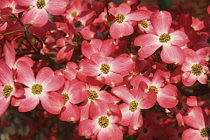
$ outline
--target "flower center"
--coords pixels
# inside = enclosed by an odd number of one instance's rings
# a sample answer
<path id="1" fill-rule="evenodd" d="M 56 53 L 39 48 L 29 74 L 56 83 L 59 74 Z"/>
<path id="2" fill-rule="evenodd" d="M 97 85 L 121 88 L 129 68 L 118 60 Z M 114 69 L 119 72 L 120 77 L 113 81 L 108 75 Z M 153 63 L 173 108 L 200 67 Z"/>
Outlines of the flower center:
<path id="1" fill-rule="evenodd" d="M 62 94 L 65 100 L 68 101 L 70 98 L 68 94 L 66 93 L 64 93 Z"/>
<path id="2" fill-rule="evenodd" d="M 75 11 L 71 13 L 72 17 L 76 17 L 77 16 L 77 12 Z"/>
<path id="3" fill-rule="evenodd" d="M 6 98 L 10 96 L 11 92 L 13 91 L 13 87 L 9 85 L 6 85 L 3 90 L 3 94 Z"/>
<path id="4" fill-rule="evenodd" d="M 146 20 L 142 20 L 141 22 L 140 20 L 140 24 L 143 28 L 147 28 L 148 26 L 148 24 Z"/>
<path id="5" fill-rule="evenodd" d="M 180 101 L 176 106 L 177 109 L 180 110 L 183 108 L 183 105 Z"/>
<path id="6" fill-rule="evenodd" d="M 192 64 L 191 70 L 193 74 L 197 76 L 201 75 L 201 74 L 203 71 L 203 67 L 199 64 L 194 64 L 193 66 Z"/>
<path id="7" fill-rule="evenodd" d="M 38 84 L 34 84 L 32 87 L 32 93 L 35 94 L 40 94 L 42 91 L 43 90 L 42 85 Z"/>
<path id="8" fill-rule="evenodd" d="M 45 6 L 45 0 L 38 0 L 36 4 L 38 9 L 43 9 Z"/>
<path id="9" fill-rule="evenodd" d="M 96 91 L 95 90 L 91 90 L 88 95 L 88 97 L 90 100 L 94 100 L 99 97 L 98 96 L 98 95 Z"/>
<path id="10" fill-rule="evenodd" d="M 151 89 L 157 93 L 158 93 L 158 88 L 155 86 L 149 86 L 148 89 Z"/>
<path id="11" fill-rule="evenodd" d="M 106 128 L 109 124 L 109 118 L 108 120 L 107 116 L 103 116 L 98 119 L 98 123 L 102 128 Z"/>
<path id="12" fill-rule="evenodd" d="M 80 21 L 76 21 L 74 24 L 75 27 L 78 28 L 82 26 L 82 22 Z"/>
<path id="13" fill-rule="evenodd" d="M 165 34 L 161 34 L 159 40 L 161 43 L 168 43 L 166 42 L 170 41 L 170 39 L 171 39 L 169 34 L 163 33 Z"/>
<path id="14" fill-rule="evenodd" d="M 110 68 L 109 64 L 105 63 L 103 63 L 102 65 L 101 63 L 101 68 L 100 69 L 102 73 L 107 74 L 109 73 L 110 69 Z"/>
<path id="15" fill-rule="evenodd" d="M 210 128 L 206 127 L 204 129 L 203 127 L 200 131 L 201 136 L 204 137 L 210 137 Z"/>
<path id="16" fill-rule="evenodd" d="M 138 102 L 134 101 L 130 102 L 129 106 L 129 110 L 133 112 L 136 110 L 137 110 L 138 106 Z"/>
<path id="17" fill-rule="evenodd" d="M 124 15 L 120 13 L 121 14 L 119 14 L 115 17 L 117 22 L 120 23 L 122 23 L 125 18 L 125 16 Z"/>

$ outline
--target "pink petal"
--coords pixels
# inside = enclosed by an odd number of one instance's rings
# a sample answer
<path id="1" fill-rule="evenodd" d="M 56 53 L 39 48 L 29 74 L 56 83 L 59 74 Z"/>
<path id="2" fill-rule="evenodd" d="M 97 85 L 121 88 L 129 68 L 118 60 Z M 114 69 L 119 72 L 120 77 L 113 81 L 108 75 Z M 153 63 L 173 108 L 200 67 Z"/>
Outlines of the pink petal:
<path id="1" fill-rule="evenodd" d="M 6 98 L 1 94 L 0 95 L 0 117 L 4 114 L 8 107 L 10 103 L 10 97 Z"/>
<path id="2" fill-rule="evenodd" d="M 92 120 L 86 119 L 88 120 L 84 120 L 79 123 L 78 132 L 80 136 L 85 136 L 86 138 L 90 138 L 92 136 L 96 135 L 99 131 L 101 127 L 98 125 L 98 121 L 94 120 Z"/>
<path id="3" fill-rule="evenodd" d="M 170 27 L 172 22 L 172 18 L 170 13 L 166 11 L 158 11 L 158 10 L 154 12 L 153 13 L 151 16 L 151 24 L 152 24 L 154 29 L 158 36 L 159 35 L 160 35 L 164 33 L 168 33 Z"/>
<path id="4" fill-rule="evenodd" d="M 183 51 L 180 47 L 176 46 L 172 46 L 174 45 L 170 46 L 163 46 L 163 51 L 162 49 L 160 56 L 161 54 L 161 58 L 163 61 L 164 62 L 169 64 L 174 63 L 180 65 L 184 63 L 185 61 L 185 55 Z"/>
<path id="5" fill-rule="evenodd" d="M 27 7 L 28 6 L 36 6 L 36 2 L 38 1 L 35 0 L 15 0 L 15 1 L 18 5 Z"/>
<path id="6" fill-rule="evenodd" d="M 39 97 L 39 98 L 41 101 L 42 107 L 48 112 L 52 114 L 59 114 L 61 110 L 61 109 L 64 105 L 65 101 L 63 97 L 64 96 L 59 93 L 55 92 L 50 92 L 48 93 L 42 93 Z"/>
<path id="7" fill-rule="evenodd" d="M 77 122 L 79 120 L 80 116 L 80 111 L 78 106 L 70 103 L 69 101 L 62 109 L 62 112 L 60 113 L 60 117 L 59 119 L 63 121 L 73 122 Z"/>
<path id="8" fill-rule="evenodd" d="M 79 64 L 80 70 L 78 71 L 80 71 L 86 75 L 89 76 L 96 76 L 100 74 L 101 73 L 98 67 L 95 62 L 89 59 L 82 59 Z"/>
<path id="9" fill-rule="evenodd" d="M 133 112 L 133 115 L 130 121 L 130 127 L 128 128 L 131 128 L 133 130 L 138 130 L 138 128 L 142 127 L 143 123 L 143 118 L 141 114 L 141 111 L 139 110 L 137 110 Z"/>
<path id="10" fill-rule="evenodd" d="M 190 72 L 184 72 L 186 73 L 182 74 L 182 83 L 186 86 L 191 86 L 196 82 L 197 78 L 198 77 Z"/>
<path id="11" fill-rule="evenodd" d="M 114 41 L 113 39 L 107 39 L 109 40 L 104 40 L 103 44 L 102 45 L 100 50 L 100 54 L 102 54 L 104 56 L 108 56 L 114 53 L 115 52 L 115 48 Z"/>
<path id="12" fill-rule="evenodd" d="M 170 41 L 172 45 L 175 45 L 181 47 L 187 44 L 188 40 L 189 41 L 187 36 L 184 32 L 177 30 L 169 34 L 171 36 L 171 40 Z"/>
<path id="13" fill-rule="evenodd" d="M 35 6 L 34 8 L 33 8 L 26 12 L 23 16 L 22 22 L 25 24 L 32 24 L 33 26 L 42 27 L 47 23 L 48 19 L 48 15 L 45 9 L 41 9 L 41 10 L 36 8 Z"/>
<path id="14" fill-rule="evenodd" d="M 139 56 L 140 58 L 144 58 L 148 57 L 154 53 L 159 47 L 160 49 L 161 43 L 159 41 L 159 37 L 155 35 L 151 34 L 143 34 L 145 35 L 141 35 L 135 38 L 134 43 L 135 46 L 139 46 L 141 47 L 138 51 Z"/>
<path id="15" fill-rule="evenodd" d="M 13 74 L 12 70 L 8 67 L 8 65 L 1 61 L 0 62 L 0 80 L 3 84 L 4 85 L 13 85 Z"/>
<path id="16" fill-rule="evenodd" d="M 208 78 L 206 74 L 202 73 L 201 75 L 197 76 L 197 80 L 202 84 L 207 84 L 207 82 Z"/>
<path id="17" fill-rule="evenodd" d="M 95 53 L 99 53 L 99 52 L 100 47 L 101 49 L 102 41 L 98 39 L 94 39 L 90 41 L 92 42 L 88 43 L 85 39 L 82 43 L 82 47 L 81 50 L 83 55 L 88 58 L 90 59 L 91 55 Z"/>
<path id="18" fill-rule="evenodd" d="M 18 111 L 23 112 L 27 112 L 32 110 L 36 108 L 36 107 L 39 103 L 39 98 L 38 96 L 33 94 L 32 92 L 31 94 L 31 89 L 29 88 L 25 88 L 25 98 L 24 98 L 20 100 L 20 104 L 18 110 Z"/>
<path id="19" fill-rule="evenodd" d="M 61 63 L 64 61 L 66 62 L 70 61 L 70 60 L 72 57 L 74 50 L 74 46 L 68 45 L 69 46 L 65 46 L 61 48 L 58 52 L 56 56 L 57 61 Z"/>
<path id="20" fill-rule="evenodd" d="M 120 85 L 123 81 L 123 76 L 122 75 L 111 72 L 109 72 L 105 77 L 105 74 L 101 75 L 104 76 L 105 80 L 105 84 L 106 84 L 112 87 Z"/>
<path id="21" fill-rule="evenodd" d="M 90 100 L 86 100 L 80 107 L 80 111 L 82 112 L 80 117 L 80 121 L 82 121 L 89 118 L 89 109 L 91 101 Z"/>
<path id="22" fill-rule="evenodd" d="M 144 10 L 138 10 L 134 11 L 126 15 L 126 17 L 124 21 L 140 21 L 145 19 L 149 19 L 150 17 L 150 13 L 148 11 Z"/>
<path id="23" fill-rule="evenodd" d="M 205 112 L 201 109 L 203 108 L 198 107 L 194 107 L 189 111 L 188 112 L 187 116 L 183 116 L 183 119 L 185 123 L 191 127 L 195 128 L 193 129 L 201 130 L 201 129 L 206 127 L 205 124 L 207 120 Z"/>
<path id="24" fill-rule="evenodd" d="M 159 90 L 157 96 L 157 101 L 160 105 L 162 107 L 166 108 L 170 108 L 175 107 L 178 103 L 178 98 L 177 100 L 178 92 L 178 88 L 177 90 L 176 86 L 170 84 L 165 86 L 162 88 L 157 89 Z"/>
<path id="25" fill-rule="evenodd" d="M 34 73 L 30 66 L 26 63 L 22 61 L 19 61 L 17 64 L 18 67 L 17 72 L 17 81 L 29 87 L 31 87 L 35 84 L 35 80 Z"/>
<path id="26" fill-rule="evenodd" d="M 53 70 L 49 67 L 44 67 L 38 71 L 36 78 L 36 83 L 41 84 L 51 79 L 53 79 L 51 78 L 55 75 L 54 74 Z"/>
<path id="27" fill-rule="evenodd" d="M 55 75 L 57 76 L 53 76 L 51 79 L 43 81 L 42 86 L 43 84 L 43 89 L 46 91 L 56 91 L 60 89 L 64 84 L 64 77 L 60 75 Z"/>
<path id="28" fill-rule="evenodd" d="M 114 94 L 115 95 L 125 102 L 128 103 L 132 102 L 134 99 L 135 101 L 135 99 L 128 89 L 127 87 L 123 86 L 117 86 L 119 87 L 114 87 L 113 86 L 112 91 Z"/>
<path id="29" fill-rule="evenodd" d="M 123 138 L 123 134 L 121 129 L 120 131 L 120 129 L 117 125 L 113 124 L 109 124 L 109 126 L 107 128 L 103 129 L 101 129 L 97 136 L 98 140 L 112 140 L 110 139 L 117 140 L 122 140 Z"/>
<path id="30" fill-rule="evenodd" d="M 125 103 L 123 103 L 119 105 L 120 109 L 122 113 L 122 120 L 118 123 L 124 126 L 129 126 L 131 118 L 132 118 L 133 114 L 134 113 L 130 111 L 129 108 L 129 104 Z"/>
<path id="31" fill-rule="evenodd" d="M 135 63 L 134 63 L 129 55 L 125 54 L 122 54 L 120 55 L 113 60 L 110 64 L 111 68 L 111 71 L 115 73 L 126 74 L 130 73 L 134 68 Z"/>
<path id="32" fill-rule="evenodd" d="M 49 0 L 46 4 L 46 6 L 44 7 L 50 14 L 55 15 L 60 15 L 64 12 L 65 12 L 67 6 L 69 2 L 68 0 L 58 0 L 60 1 L 54 0 Z"/>
<path id="33" fill-rule="evenodd" d="M 108 104 L 101 100 L 96 99 L 90 103 L 89 113 L 89 117 L 92 119 L 94 119 L 100 116 L 106 115 L 107 114 Z"/>
<path id="34" fill-rule="evenodd" d="M 183 132 L 182 135 L 182 140 L 205 140 L 205 138 L 201 136 L 200 131 L 201 130 L 197 130 L 190 128 L 189 128 Z"/>
<path id="35" fill-rule="evenodd" d="M 121 3 L 119 7 L 115 8 L 115 7 L 109 9 L 109 13 L 115 16 L 117 16 L 119 14 L 123 14 L 124 15 L 128 14 L 131 10 L 131 8 L 128 4 L 124 3 Z"/>
<path id="36" fill-rule="evenodd" d="M 120 23 L 116 22 L 112 24 L 109 30 L 109 32 L 112 38 L 117 39 L 118 39 L 125 36 L 131 35 L 134 31 L 133 27 L 128 22 L 124 22 Z"/>
<path id="37" fill-rule="evenodd" d="M 15 57 L 16 53 L 13 45 L 11 44 L 7 41 L 6 42 L 4 46 L 5 60 L 6 64 L 12 69 L 15 61 Z"/>

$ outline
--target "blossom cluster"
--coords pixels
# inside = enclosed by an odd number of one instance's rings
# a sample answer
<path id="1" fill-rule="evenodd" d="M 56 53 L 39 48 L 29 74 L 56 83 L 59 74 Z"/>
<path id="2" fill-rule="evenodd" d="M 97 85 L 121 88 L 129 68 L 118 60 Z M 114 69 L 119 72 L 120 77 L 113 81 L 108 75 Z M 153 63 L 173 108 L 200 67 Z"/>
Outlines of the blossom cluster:
<path id="1" fill-rule="evenodd" d="M 174 17 L 167 11 L 161 11 L 156 7 L 140 6 L 138 0 L 126 1 L 120 4 L 106 0 L 0 0 L 0 7 L 0 116 L 4 115 L 9 106 L 17 108 L 19 112 L 28 112 L 37 109 L 38 104 L 47 112 L 54 115 L 58 115 L 60 120 L 75 123 L 79 135 L 88 138 L 102 140 L 121 140 L 127 135 L 133 135 L 140 140 L 165 139 L 176 140 L 180 139 L 187 140 L 206 140 L 210 138 L 209 103 L 207 99 L 201 100 L 200 95 L 185 95 L 181 89 L 188 87 L 192 88 L 195 84 L 208 85 L 210 65 L 210 5 L 207 10 L 207 16 L 201 20 L 186 13 L 179 14 Z"/>

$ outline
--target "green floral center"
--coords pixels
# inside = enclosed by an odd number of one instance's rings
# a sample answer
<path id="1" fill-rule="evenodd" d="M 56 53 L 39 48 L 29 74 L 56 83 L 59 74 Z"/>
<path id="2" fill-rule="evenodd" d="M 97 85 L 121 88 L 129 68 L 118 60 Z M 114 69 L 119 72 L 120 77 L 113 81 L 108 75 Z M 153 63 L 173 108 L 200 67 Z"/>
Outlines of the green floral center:
<path id="1" fill-rule="evenodd" d="M 66 93 L 64 93 L 62 94 L 65 100 L 68 101 L 70 98 L 68 94 Z"/>
<path id="2" fill-rule="evenodd" d="M 13 87 L 9 85 L 6 85 L 3 90 L 3 94 L 6 98 L 10 96 L 11 92 L 13 91 Z"/>
<path id="3" fill-rule="evenodd" d="M 133 112 L 138 109 L 138 102 L 134 101 L 133 101 L 132 102 L 131 101 L 129 105 L 129 109 L 132 113 Z"/>
<path id="4" fill-rule="evenodd" d="M 98 96 L 98 95 L 96 91 L 95 90 L 91 90 L 88 95 L 88 97 L 90 100 L 94 100 L 99 97 Z"/>
<path id="5" fill-rule="evenodd" d="M 158 93 L 158 88 L 155 86 L 149 86 L 148 89 L 152 89 L 152 90 L 156 92 L 154 93 Z"/>
<path id="6" fill-rule="evenodd" d="M 77 16 L 77 12 L 75 11 L 71 13 L 72 17 L 76 17 Z"/>
<path id="7" fill-rule="evenodd" d="M 102 73 L 107 74 L 109 73 L 110 69 L 110 68 L 109 64 L 105 63 L 103 63 L 102 65 L 101 63 L 101 68 L 100 69 Z"/>
<path id="8" fill-rule="evenodd" d="M 200 131 L 201 136 L 204 137 L 210 137 L 210 128 L 206 127 L 204 129 L 203 127 Z"/>
<path id="9" fill-rule="evenodd" d="M 148 26 L 148 22 L 146 20 L 142 20 L 141 22 L 140 20 L 140 24 L 143 28 L 147 28 Z"/>
<path id="10" fill-rule="evenodd" d="M 78 28 L 82 26 L 82 22 L 80 21 L 76 21 L 74 24 L 75 27 Z"/>
<path id="11" fill-rule="evenodd" d="M 38 84 L 34 84 L 32 87 L 32 93 L 35 94 L 41 94 L 42 90 L 43 90 L 42 85 Z"/>
<path id="12" fill-rule="evenodd" d="M 101 126 L 99 127 L 106 128 L 109 124 L 109 118 L 108 120 L 107 116 L 103 116 L 98 119 L 98 124 Z"/>
<path id="13" fill-rule="evenodd" d="M 180 110 L 183 108 L 183 105 L 180 101 L 176 106 L 177 109 Z"/>
<path id="14" fill-rule="evenodd" d="M 36 4 L 38 9 L 43 9 L 45 6 L 45 0 L 38 0 Z"/>
<path id="15" fill-rule="evenodd" d="M 203 67 L 199 64 L 194 64 L 193 66 L 192 64 L 191 70 L 193 74 L 197 76 L 201 75 L 203 71 Z"/>
<path id="16" fill-rule="evenodd" d="M 165 33 L 163 35 L 162 33 L 159 39 L 160 42 L 162 43 L 166 43 L 171 40 L 170 35 Z"/>
<path id="17" fill-rule="evenodd" d="M 125 18 L 125 16 L 124 15 L 120 13 L 121 14 L 119 14 L 115 17 L 117 22 L 120 23 L 122 23 Z"/>

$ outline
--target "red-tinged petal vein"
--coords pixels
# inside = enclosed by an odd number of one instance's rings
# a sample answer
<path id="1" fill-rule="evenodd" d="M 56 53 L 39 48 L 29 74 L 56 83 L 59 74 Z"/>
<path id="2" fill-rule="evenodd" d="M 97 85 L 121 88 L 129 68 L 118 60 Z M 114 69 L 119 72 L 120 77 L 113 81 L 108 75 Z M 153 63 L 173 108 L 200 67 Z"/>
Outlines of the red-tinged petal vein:
<path id="1" fill-rule="evenodd" d="M 40 69 L 37 74 L 36 79 L 36 83 L 40 84 L 44 83 L 49 80 L 52 79 L 53 75 L 54 77 L 54 73 L 53 70 L 49 67 L 45 67 L 41 69 Z"/>
<path id="2" fill-rule="evenodd" d="M 197 107 L 193 107 L 189 112 L 188 110 L 188 114 L 185 116 L 183 116 L 183 119 L 185 123 L 189 126 L 194 128 L 195 129 L 201 130 L 201 129 L 206 127 L 205 124 L 207 120 L 207 118 L 205 112 L 201 109 L 203 108 Z"/>
<path id="3" fill-rule="evenodd" d="M 180 47 L 171 45 L 172 46 L 166 45 L 168 46 L 163 46 L 163 48 L 160 55 L 161 55 L 161 60 L 162 58 L 163 62 L 171 64 L 172 63 L 174 63 L 180 65 L 184 63 L 185 61 L 185 55 L 183 51 Z"/>
<path id="4" fill-rule="evenodd" d="M 113 87 L 111 91 L 113 92 L 111 93 L 113 93 L 122 100 L 127 103 L 129 103 L 133 101 L 134 100 L 135 100 L 134 96 L 131 94 L 127 87 L 123 86 L 119 86 L 117 87 Z"/>
<path id="5" fill-rule="evenodd" d="M 2 116 L 7 109 L 10 103 L 10 97 L 6 98 L 5 99 L 5 95 L 4 97 L 1 93 L 0 96 L 0 118 Z"/>
<path id="6" fill-rule="evenodd" d="M 110 63 L 111 69 L 112 72 L 117 73 L 123 74 L 123 73 L 127 74 L 131 72 L 134 68 L 135 64 L 132 60 L 130 56 L 126 54 L 123 54 L 117 57 Z"/>
<path id="7" fill-rule="evenodd" d="M 4 48 L 5 57 L 5 61 L 8 66 L 12 69 L 13 65 L 14 65 L 16 52 L 15 51 L 14 46 L 7 41 L 6 42 L 3 48 Z"/>
<path id="8" fill-rule="evenodd" d="M 147 109 L 151 108 L 155 105 L 157 98 L 156 94 L 152 89 L 147 92 L 142 92 L 139 90 L 135 91 L 138 92 L 139 92 L 138 100 L 139 102 L 139 108 L 143 109 Z M 138 85 L 141 86 L 141 85 L 142 84 Z"/>
<path id="9" fill-rule="evenodd" d="M 102 41 L 98 39 L 94 39 L 90 41 L 92 42 L 88 43 L 85 39 L 82 43 L 82 47 L 81 50 L 83 55 L 89 59 L 90 59 L 91 55 L 95 53 L 98 53 L 99 51 L 100 46 L 101 48 L 102 42 Z"/>
<path id="10" fill-rule="evenodd" d="M 186 73 L 182 74 L 182 83 L 186 86 L 191 86 L 196 82 L 197 78 L 198 77 L 190 72 L 184 72 Z"/>
<path id="11" fill-rule="evenodd" d="M 124 21 L 140 21 L 145 19 L 149 19 L 150 17 L 150 13 L 148 11 L 144 10 L 136 10 L 138 11 L 134 11 L 126 15 L 126 17 Z"/>
<path id="12" fill-rule="evenodd" d="M 112 38 L 117 39 L 118 39 L 125 36 L 131 35 L 134 31 L 133 27 L 128 22 L 124 22 L 120 23 L 116 22 L 112 24 L 109 30 L 109 32 Z"/>
<path id="13" fill-rule="evenodd" d="M 80 70 L 78 71 L 80 71 L 86 75 L 89 76 L 96 76 L 100 74 L 101 73 L 100 69 L 97 64 L 93 61 L 89 59 L 84 59 L 82 60 L 81 60 L 79 64 Z"/>
<path id="14" fill-rule="evenodd" d="M 105 63 L 110 64 L 111 62 L 114 58 L 110 57 L 106 57 L 101 55 L 102 54 L 97 53 L 95 55 L 94 53 L 91 57 L 91 61 L 92 59 L 98 66 L 102 64 L 103 63 Z"/>
<path id="15" fill-rule="evenodd" d="M 166 108 L 170 108 L 175 107 L 178 103 L 178 98 L 177 100 L 178 92 L 178 88 L 177 90 L 176 86 L 170 84 L 168 85 L 164 86 L 166 87 L 160 88 L 158 89 L 157 100 L 157 101 L 160 105 L 162 107 Z"/>
<path id="16" fill-rule="evenodd" d="M 151 23 L 155 31 L 158 35 L 160 35 L 164 33 L 166 33 L 167 34 L 171 25 L 172 21 L 172 17 L 170 13 L 167 11 L 158 11 L 158 10 L 154 12 L 153 13 L 151 16 Z"/>
<path id="17" fill-rule="evenodd" d="M 15 0 L 16 3 L 21 6 L 36 6 L 36 2 L 38 1 L 35 0 Z"/>
<path id="18" fill-rule="evenodd" d="M 9 85 L 7 84 L 12 85 L 13 85 L 13 76 L 12 78 L 13 74 L 12 71 L 8 66 L 7 64 L 1 61 L 0 62 L 0 81 L 5 85 Z"/>
<path id="19" fill-rule="evenodd" d="M 48 80 L 47 81 L 45 80 L 42 84 L 44 92 L 45 91 L 56 91 L 60 89 L 64 84 L 64 77 L 60 75 L 55 75 L 57 76 L 54 76 Z"/>
<path id="20" fill-rule="evenodd" d="M 37 7 L 33 7 L 33 8 L 26 12 L 23 16 L 22 22 L 25 24 L 32 24 L 33 26 L 42 27 L 47 23 L 48 19 L 48 15 L 46 10 L 44 9 L 40 9 L 42 10 L 35 8 Z"/>
<path id="21" fill-rule="evenodd" d="M 69 101 L 62 109 L 61 114 L 60 112 L 60 117 L 59 119 L 63 121 L 73 122 L 77 122 L 79 120 L 80 116 L 80 111 L 78 106 L 70 103 Z"/>
<path id="22" fill-rule="evenodd" d="M 85 90 L 86 86 L 87 85 L 83 82 L 79 81 L 74 83 L 70 86 L 70 88 L 68 92 L 70 96 L 70 100 L 69 101 L 74 104 L 76 104 L 80 103 L 86 99 L 88 94 L 88 91 Z"/>
<path id="23" fill-rule="evenodd" d="M 98 120 L 91 120 L 87 119 L 89 120 L 84 120 L 80 122 L 78 130 L 79 134 L 79 135 L 87 137 L 87 138 L 92 136 L 97 135 L 101 128 L 98 124 Z"/>
<path id="24" fill-rule="evenodd" d="M 188 129 L 186 129 L 182 134 L 182 140 L 205 140 L 206 139 L 207 140 L 209 138 L 205 138 L 201 136 L 200 131 L 201 130 L 197 130 L 190 128 Z"/>
<path id="25" fill-rule="evenodd" d="M 19 61 L 17 64 L 18 68 L 17 69 L 17 81 L 29 87 L 31 87 L 35 84 L 35 80 L 34 73 L 30 66 L 26 63 L 22 61 Z"/>
<path id="26" fill-rule="evenodd" d="M 129 108 L 129 104 L 127 103 L 122 103 L 124 104 L 120 104 L 119 106 L 122 113 L 122 118 L 120 122 L 118 123 L 124 126 L 129 126 L 131 118 L 132 118 L 133 114 L 134 113 L 130 111 Z"/>
<path id="27" fill-rule="evenodd" d="M 60 1 L 54 0 L 49 0 L 46 4 L 46 6 L 44 7 L 47 11 L 48 12 L 53 15 L 59 15 L 63 13 L 63 11 L 64 13 L 69 2 L 67 1 L 69 0 L 58 0 Z"/>
<path id="28" fill-rule="evenodd" d="M 135 111 L 134 110 L 133 115 L 130 121 L 130 126 L 129 127 L 133 130 L 138 130 L 138 128 L 140 128 L 143 124 L 143 118 L 141 114 L 141 110 L 139 109 Z"/>
<path id="29" fill-rule="evenodd" d="M 64 99 L 62 94 L 55 92 L 51 92 L 47 93 L 46 92 L 42 93 L 40 96 L 39 94 L 39 98 L 41 102 L 43 108 L 48 112 L 52 114 L 59 114 L 61 110 L 61 109 L 64 105 L 65 101 L 65 99 Z"/>
<path id="30" fill-rule="evenodd" d="M 108 56 L 114 53 L 115 51 L 115 46 L 113 42 L 115 41 L 112 39 L 107 39 L 109 40 L 105 40 L 102 45 L 100 50 L 100 54 L 102 54 L 104 56 Z"/>
<path id="31" fill-rule="evenodd" d="M 184 32 L 177 30 L 169 34 L 171 38 L 170 42 L 173 46 L 174 45 L 181 47 L 185 45 L 187 45 L 185 44 L 189 41 L 187 36 Z"/>
<path id="32" fill-rule="evenodd" d="M 141 58 L 145 58 L 148 57 L 154 53 L 159 47 L 160 49 L 161 43 L 159 41 L 159 37 L 153 34 L 143 34 L 145 35 L 141 35 L 135 38 L 134 43 L 135 46 L 139 46 L 141 47 L 138 51 L 138 53 Z"/>
<path id="33" fill-rule="evenodd" d="M 82 112 L 80 117 L 80 121 L 82 121 L 89 118 L 89 109 L 91 101 L 90 100 L 86 100 L 80 107 L 80 112 Z"/>
<path id="34" fill-rule="evenodd" d="M 92 119 L 99 118 L 97 117 L 105 115 L 107 114 L 108 104 L 101 100 L 96 99 L 90 103 L 89 112 L 89 117 Z"/>
<path id="35" fill-rule="evenodd" d="M 197 80 L 202 84 L 207 84 L 207 82 L 208 78 L 206 74 L 203 73 L 199 76 L 197 76 Z"/>
<path id="36" fill-rule="evenodd" d="M 25 88 L 25 98 L 24 98 L 20 100 L 20 104 L 18 110 L 18 111 L 23 112 L 27 112 L 32 110 L 36 108 L 36 107 L 39 103 L 39 98 L 36 94 L 35 96 L 32 92 L 31 94 L 31 90 L 33 89 L 29 88 Z"/>
<path id="37" fill-rule="evenodd" d="M 123 134 L 121 129 L 120 131 L 120 129 L 117 125 L 113 124 L 108 124 L 110 125 L 106 128 L 102 128 L 98 134 L 97 138 L 99 139 L 97 140 L 112 140 L 110 139 L 117 140 L 122 140 L 123 138 Z"/>
<path id="38" fill-rule="evenodd" d="M 111 72 L 110 71 L 107 75 L 105 74 L 100 75 L 103 76 L 105 79 L 105 84 L 106 84 L 112 87 L 120 85 L 123 81 L 123 76 L 122 75 Z"/>

